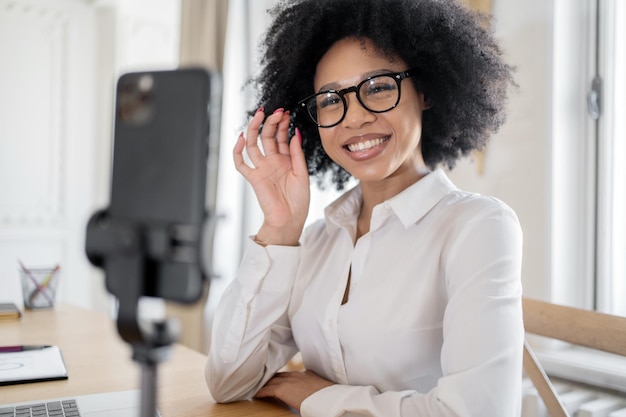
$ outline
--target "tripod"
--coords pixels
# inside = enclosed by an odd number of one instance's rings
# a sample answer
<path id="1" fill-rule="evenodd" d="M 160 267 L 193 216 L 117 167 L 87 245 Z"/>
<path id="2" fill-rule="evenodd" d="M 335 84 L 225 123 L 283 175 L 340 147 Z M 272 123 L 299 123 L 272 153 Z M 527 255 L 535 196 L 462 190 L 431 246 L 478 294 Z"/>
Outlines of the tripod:
<path id="1" fill-rule="evenodd" d="M 221 88 L 218 75 L 198 67 L 165 71 L 148 71 L 123 74 L 117 83 L 110 207 L 94 214 L 87 224 L 86 253 L 91 263 L 105 271 L 107 289 L 119 302 L 117 325 L 119 334 L 132 348 L 133 358 L 142 368 L 141 416 L 149 417 L 155 416 L 157 367 L 167 356 L 171 344 L 177 340 L 178 330 L 173 320 L 142 321 L 137 312 L 141 297 L 155 297 L 182 303 L 193 303 L 203 295 L 206 279 L 201 263 L 201 253 L 210 253 L 216 217 L 209 214 L 215 203 Z"/>
<path id="2" fill-rule="evenodd" d="M 157 226 L 149 227 L 136 225 L 111 218 L 107 211 L 99 211 L 94 214 L 89 221 L 87 228 L 86 251 L 91 263 L 105 270 L 107 288 L 119 301 L 117 324 L 119 334 L 132 348 L 132 359 L 141 366 L 141 417 L 155 417 L 157 407 L 157 391 L 156 387 L 158 364 L 167 359 L 171 345 L 177 340 L 179 330 L 176 322 L 168 319 L 160 321 L 141 321 L 138 312 L 139 298 L 145 295 L 154 296 L 164 291 L 158 285 L 159 263 L 176 263 L 180 270 L 185 271 L 193 277 L 204 280 L 197 258 L 188 256 L 192 253 L 199 253 L 198 237 L 185 241 L 172 238 L 176 234 L 177 226 Z M 200 298 L 202 291 L 202 285 L 193 297 Z"/>

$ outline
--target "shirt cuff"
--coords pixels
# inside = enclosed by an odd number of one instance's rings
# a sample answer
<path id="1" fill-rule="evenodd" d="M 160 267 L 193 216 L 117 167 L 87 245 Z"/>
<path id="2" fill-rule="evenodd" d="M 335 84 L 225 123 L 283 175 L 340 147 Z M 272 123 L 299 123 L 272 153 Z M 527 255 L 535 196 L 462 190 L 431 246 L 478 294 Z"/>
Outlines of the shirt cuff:
<path id="1" fill-rule="evenodd" d="M 300 246 L 287 246 L 269 245 L 265 247 L 256 243 L 251 238 L 246 240 L 243 259 L 237 275 L 240 282 L 244 287 L 255 293 L 260 289 L 270 291 L 290 291 L 292 286 L 299 259 Z"/>
<path id="2" fill-rule="evenodd" d="M 354 411 L 360 408 L 366 409 L 369 402 L 371 402 L 371 397 L 380 393 L 372 386 L 350 386 L 337 384 L 322 389 L 307 397 L 301 404 L 300 411 L 302 417 L 330 417 L 341 416 L 347 411 Z"/>

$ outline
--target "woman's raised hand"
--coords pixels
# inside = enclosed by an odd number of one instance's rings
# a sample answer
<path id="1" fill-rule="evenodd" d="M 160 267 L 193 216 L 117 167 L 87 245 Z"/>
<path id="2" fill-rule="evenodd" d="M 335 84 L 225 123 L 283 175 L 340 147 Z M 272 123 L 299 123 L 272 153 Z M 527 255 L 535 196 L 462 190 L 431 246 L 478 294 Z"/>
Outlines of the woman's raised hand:
<path id="1" fill-rule="evenodd" d="M 262 244 L 285 245 L 297 245 L 309 210 L 310 193 L 308 172 L 302 148 L 300 132 L 296 128 L 296 135 L 289 143 L 288 130 L 290 120 L 289 113 L 279 108 L 264 121 L 265 115 L 263 110 L 259 109 L 248 124 L 246 136 L 241 132 L 233 151 L 236 168 L 252 186 L 264 214 L 264 222 L 255 239 Z M 244 147 L 252 166 L 245 163 L 243 154 Z M 261 124 L 263 124 L 260 134 L 262 149 L 258 146 L 258 134 Z"/>

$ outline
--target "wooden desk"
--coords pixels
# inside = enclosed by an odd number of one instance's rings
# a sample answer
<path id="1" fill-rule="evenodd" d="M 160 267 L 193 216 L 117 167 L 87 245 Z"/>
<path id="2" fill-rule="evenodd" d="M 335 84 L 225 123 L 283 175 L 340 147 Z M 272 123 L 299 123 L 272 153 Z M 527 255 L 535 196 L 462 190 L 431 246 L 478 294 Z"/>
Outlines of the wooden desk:
<path id="1" fill-rule="evenodd" d="M 0 322 L 0 345 L 51 344 L 61 347 L 68 370 L 69 380 L 53 381 L 0 387 L 0 404 L 88 394 L 101 392 L 140 389 L 140 367 L 131 359 L 131 349 L 119 336 L 113 320 L 101 313 L 66 305 L 59 305 L 53 310 L 25 311 L 20 321 Z M 293 417 L 294 413 L 284 406 L 264 401 L 245 401 L 229 404 L 216 404 L 210 395 L 204 379 L 205 356 L 181 345 L 173 345 L 170 351 L 170 358 L 158 366 L 158 395 L 159 409 L 164 417 L 233 417 L 237 416 L 262 417 Z"/>

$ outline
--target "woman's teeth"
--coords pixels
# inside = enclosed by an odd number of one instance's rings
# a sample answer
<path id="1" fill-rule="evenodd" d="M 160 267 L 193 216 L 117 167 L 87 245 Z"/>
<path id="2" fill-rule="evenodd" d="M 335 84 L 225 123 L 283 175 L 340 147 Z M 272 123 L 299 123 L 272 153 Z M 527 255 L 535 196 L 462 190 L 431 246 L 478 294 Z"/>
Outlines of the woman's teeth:
<path id="1" fill-rule="evenodd" d="M 378 138 L 352 144 L 347 145 L 348 150 L 351 152 L 364 151 L 379 145 L 385 142 L 389 137 L 384 137 L 382 138 Z"/>

